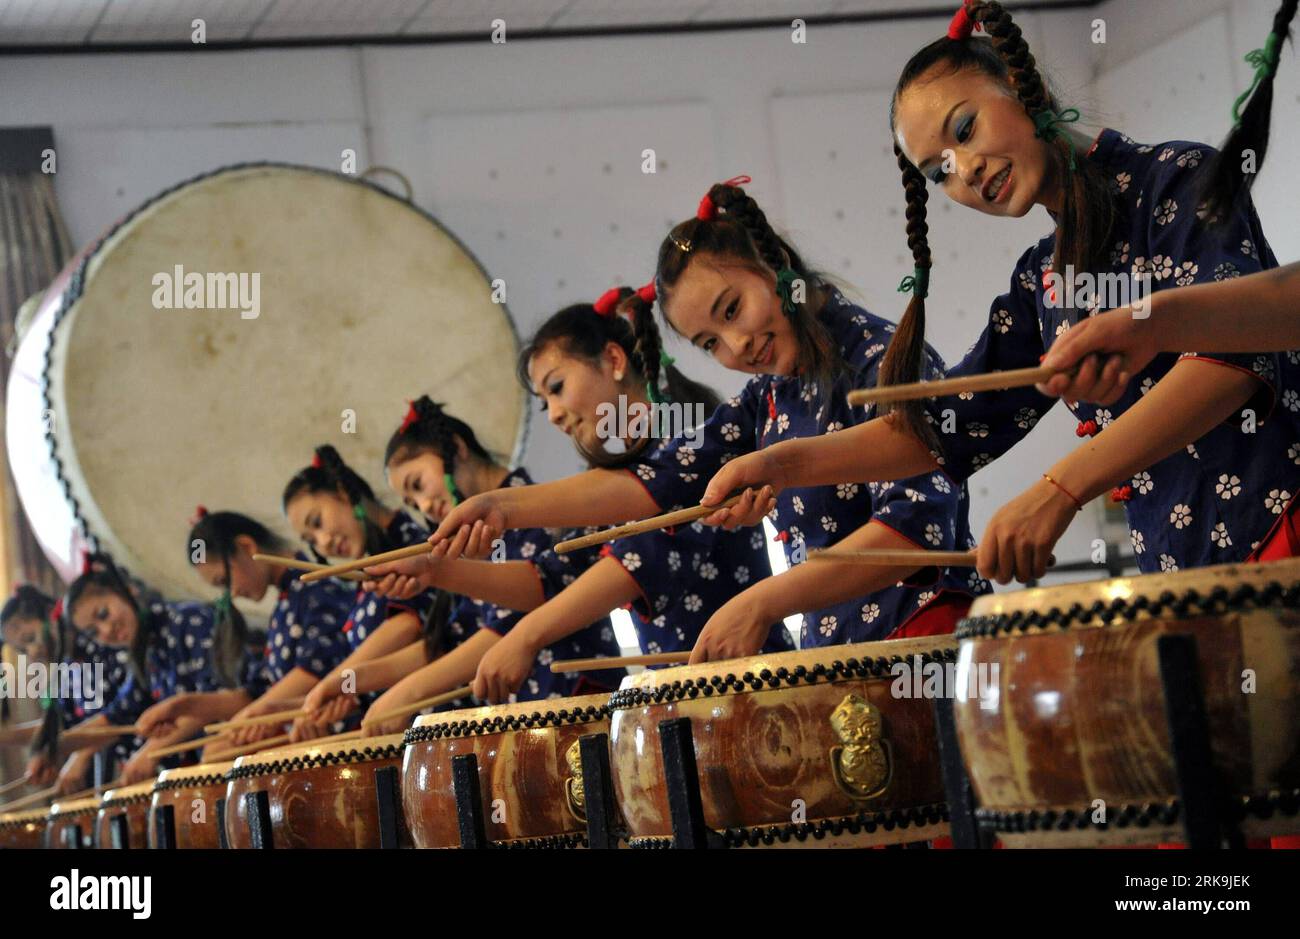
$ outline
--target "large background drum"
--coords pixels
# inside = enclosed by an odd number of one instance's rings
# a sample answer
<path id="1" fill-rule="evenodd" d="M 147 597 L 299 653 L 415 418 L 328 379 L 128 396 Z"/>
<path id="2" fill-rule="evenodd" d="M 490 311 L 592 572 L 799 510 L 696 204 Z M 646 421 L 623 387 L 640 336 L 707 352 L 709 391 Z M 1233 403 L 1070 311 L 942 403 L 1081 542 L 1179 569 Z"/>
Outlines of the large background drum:
<path id="1" fill-rule="evenodd" d="M 329 440 L 362 473 L 380 486 L 382 448 L 404 414 L 407 400 L 425 392 L 471 423 L 486 448 L 509 460 L 522 450 L 525 395 L 513 376 L 518 340 L 505 304 L 494 302 L 488 277 L 468 251 L 430 216 L 378 187 L 341 175 L 291 165 L 255 164 L 219 170 L 173 188 L 144 205 L 78 259 L 51 288 L 17 352 L 8 392 L 8 450 L 20 496 L 42 546 L 65 578 L 76 571 L 82 526 L 125 566 L 169 595 L 195 594 L 198 584 L 182 550 L 195 504 L 238 509 L 281 527 L 278 496 L 291 474 L 309 461 L 314 446 Z M 156 274 L 175 278 L 177 266 L 189 274 L 260 274 L 260 310 L 247 319 L 235 302 L 222 309 L 156 309 Z M 355 416 L 355 434 L 344 430 L 350 414 Z"/>

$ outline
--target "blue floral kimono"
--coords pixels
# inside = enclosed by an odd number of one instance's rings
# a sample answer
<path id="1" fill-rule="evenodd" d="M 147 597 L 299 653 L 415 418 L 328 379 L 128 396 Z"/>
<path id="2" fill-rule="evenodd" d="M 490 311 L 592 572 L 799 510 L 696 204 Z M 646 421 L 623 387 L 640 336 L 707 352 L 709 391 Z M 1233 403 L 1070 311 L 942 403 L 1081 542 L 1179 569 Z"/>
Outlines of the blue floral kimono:
<path id="1" fill-rule="evenodd" d="M 1078 436 L 1101 434 L 1183 359 L 1193 359 L 1208 375 L 1220 367 L 1243 371 L 1259 379 L 1258 392 L 1243 408 L 1195 442 L 1124 481 L 1112 495 L 1125 503 L 1136 559 L 1143 572 L 1164 571 L 1245 560 L 1291 501 L 1300 482 L 1300 354 L 1223 354 L 1207 351 L 1182 355 L 1162 354 L 1134 378 L 1118 402 L 1111 405 L 1067 404 L 1079 420 Z M 1179 141 L 1143 146 L 1112 130 L 1102 131 L 1088 156 L 1109 174 L 1118 209 L 1107 270 L 1095 274 L 1146 275 L 1153 290 L 1233 278 L 1277 266 L 1248 197 L 1216 228 L 1207 227 L 1199 203 L 1199 189 L 1214 149 L 1202 144 Z M 948 373 L 952 376 L 1036 366 L 1053 341 L 1072 324 L 1105 308 L 1099 293 L 1068 309 L 1069 294 L 1051 296 L 1059 284 L 1045 276 L 1051 267 L 1054 236 L 1048 236 L 1024 253 L 1013 271 L 1008 292 L 992 301 L 988 325 L 965 359 Z M 946 472 L 962 480 L 1013 447 L 1057 401 L 1029 388 L 934 399 L 932 417 L 941 424 L 947 411 L 952 433 L 939 433 Z"/>

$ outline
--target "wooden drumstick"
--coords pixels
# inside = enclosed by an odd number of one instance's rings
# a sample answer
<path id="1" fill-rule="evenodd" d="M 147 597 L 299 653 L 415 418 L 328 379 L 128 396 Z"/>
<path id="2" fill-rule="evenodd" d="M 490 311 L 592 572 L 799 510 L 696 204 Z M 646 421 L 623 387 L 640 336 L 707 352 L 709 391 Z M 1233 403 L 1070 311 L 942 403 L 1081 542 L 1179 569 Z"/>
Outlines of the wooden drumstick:
<path id="1" fill-rule="evenodd" d="M 555 553 L 562 554 L 583 548 L 606 543 L 620 538 L 690 523 L 722 509 L 731 507 L 739 501 L 742 495 L 735 495 L 714 506 L 695 506 L 629 523 L 577 538 L 557 543 L 554 547 Z"/>
<path id="2" fill-rule="evenodd" d="M 418 701 L 411 704 L 376 715 L 367 714 L 363 720 L 363 724 L 373 724 L 395 718 L 414 714 L 428 707 L 432 707 L 446 703 L 468 695 L 471 690 L 470 686 L 463 686 L 447 692 Z"/>
<path id="3" fill-rule="evenodd" d="M 939 551 L 876 549 L 852 550 L 818 549 L 808 553 L 808 560 L 833 561 L 885 566 L 952 567 L 976 567 L 977 552 L 973 549 L 968 551 Z M 1055 566 L 1056 560 L 1054 555 L 1048 558 L 1048 567 Z"/>
<path id="4" fill-rule="evenodd" d="M 227 735 L 220 733 L 208 735 L 194 738 L 154 750 L 146 751 L 150 757 L 160 758 L 173 755 L 195 749 L 201 749 L 213 743 L 219 738 Z"/>
<path id="5" fill-rule="evenodd" d="M 963 566 L 974 567 L 976 562 L 976 551 L 942 551 L 878 549 L 850 550 L 819 549 L 808 552 L 808 560 L 833 561 L 885 566 L 906 566 L 914 564 L 921 567 L 936 566 Z"/>
<path id="6" fill-rule="evenodd" d="M 28 783 L 30 778 L 25 775 L 15 780 L 0 786 L 0 795 L 10 792 Z"/>
<path id="7" fill-rule="evenodd" d="M 433 550 L 433 545 L 426 542 L 356 559 L 327 567 L 304 574 L 300 579 L 304 582 L 310 582 L 377 565 L 429 553 Z"/>
<path id="8" fill-rule="evenodd" d="M 71 801 L 82 798 L 97 795 L 124 784 L 122 777 L 118 777 L 109 782 L 60 797 L 61 801 Z"/>
<path id="9" fill-rule="evenodd" d="M 13 811 L 42 801 L 56 795 L 58 791 L 58 786 L 56 785 L 20 798 L 4 804 L 0 805 L 0 812 L 4 812 Z"/>
<path id="10" fill-rule="evenodd" d="M 296 569 L 314 572 L 328 569 L 328 565 L 304 561 L 294 558 L 266 554 L 256 553 L 252 555 L 254 560 L 263 561 L 292 569 Z M 340 579 L 360 582 L 366 579 L 363 574 L 355 573 L 339 574 Z"/>
<path id="11" fill-rule="evenodd" d="M 67 729 L 62 734 L 66 737 L 84 737 L 91 738 L 104 737 L 135 736 L 137 732 L 135 726 L 121 725 L 97 725 L 95 726 L 79 727 L 75 726 Z"/>
<path id="12" fill-rule="evenodd" d="M 1068 370 L 1039 366 L 931 381 L 927 381 L 866 389 L 859 389 L 849 392 L 847 399 L 851 407 L 883 402 L 911 400 L 970 392 L 980 392 L 1028 386 L 1044 382 L 1056 375 Z"/>
<path id="13" fill-rule="evenodd" d="M 566 673 L 607 669 L 638 665 L 683 664 L 688 663 L 691 652 L 682 651 L 622 657 L 602 657 L 551 662 L 550 669 L 553 673 Z"/>
<path id="14" fill-rule="evenodd" d="M 309 716 L 310 712 L 301 708 L 252 717 L 209 724 L 202 729 L 209 735 L 222 731 L 263 724 L 278 723 L 287 723 L 301 717 Z"/>
<path id="15" fill-rule="evenodd" d="M 213 752 L 204 756 L 204 762 L 217 762 L 239 756 L 246 755 L 283 745 L 290 742 L 290 734 L 282 734 L 253 743 Z"/>

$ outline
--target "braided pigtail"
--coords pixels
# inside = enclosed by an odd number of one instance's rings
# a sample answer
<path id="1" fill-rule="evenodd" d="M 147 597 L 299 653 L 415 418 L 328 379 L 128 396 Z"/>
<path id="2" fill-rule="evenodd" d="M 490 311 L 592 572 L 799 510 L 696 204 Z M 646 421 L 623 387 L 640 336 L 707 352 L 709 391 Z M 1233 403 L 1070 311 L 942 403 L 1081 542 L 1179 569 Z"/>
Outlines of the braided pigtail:
<path id="1" fill-rule="evenodd" d="M 1281 47 L 1291 37 L 1290 25 L 1296 14 L 1300 0 L 1285 0 L 1275 14 L 1271 30 L 1263 48 L 1251 52 L 1245 59 L 1256 69 L 1253 85 L 1236 102 L 1233 109 L 1234 126 L 1207 169 L 1203 195 L 1207 216 L 1214 225 L 1226 218 L 1239 198 L 1250 192 L 1262 166 L 1268 149 L 1275 78 L 1280 60 Z M 1245 165 L 1249 161 L 1249 173 Z"/>
<path id="2" fill-rule="evenodd" d="M 1075 122 L 1080 115 L 1075 109 L 1059 110 L 1037 67 L 1036 62 L 1018 25 L 1000 3 L 981 0 L 968 6 L 972 23 L 982 25 L 992 41 L 993 49 L 1004 64 L 1009 83 L 1036 126 L 1036 134 L 1050 144 L 1057 174 L 1062 181 L 1063 203 L 1057 227 L 1053 268 L 1062 275 L 1070 265 L 1079 273 L 1102 269 L 1106 246 L 1113 225 L 1115 212 L 1113 194 L 1103 172 L 1094 164 L 1078 158 L 1073 141 L 1061 125 Z"/>

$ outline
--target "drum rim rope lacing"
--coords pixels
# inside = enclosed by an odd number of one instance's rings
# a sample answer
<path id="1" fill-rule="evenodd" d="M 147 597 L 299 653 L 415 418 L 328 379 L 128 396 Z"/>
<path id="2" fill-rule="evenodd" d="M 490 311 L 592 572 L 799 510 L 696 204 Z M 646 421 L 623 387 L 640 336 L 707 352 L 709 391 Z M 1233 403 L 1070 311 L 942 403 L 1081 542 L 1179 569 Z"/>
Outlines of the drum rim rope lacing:
<path id="1" fill-rule="evenodd" d="M 129 796 L 125 796 L 103 799 L 100 804 L 100 809 L 110 809 L 128 806 L 149 801 L 154 790 L 150 789 L 149 791 L 133 794 Z"/>
<path id="2" fill-rule="evenodd" d="M 592 706 L 579 710 L 561 709 L 560 711 L 534 712 L 530 715 L 502 715 L 482 720 L 460 720 L 448 723 L 426 724 L 410 728 L 405 732 L 404 745 L 427 742 L 445 737 L 456 737 L 482 735 L 527 729 L 540 729 L 544 727 L 593 723 L 609 717 L 609 705 Z"/>
<path id="3" fill-rule="evenodd" d="M 912 826 L 935 825 L 950 821 L 949 807 L 945 800 L 920 806 L 910 806 L 872 812 L 864 810 L 854 815 L 822 819 L 812 822 L 736 827 L 714 831 L 722 837 L 724 845 L 728 847 L 757 846 L 760 842 L 769 846 L 778 841 L 786 843 L 793 839 L 802 843 L 809 839 L 822 840 L 830 834 L 837 837 L 846 833 L 856 835 L 864 831 L 871 835 L 878 827 L 890 832 L 896 828 L 905 830 Z M 639 849 L 670 848 L 673 842 L 672 836 L 641 836 L 628 840 L 629 847 Z"/>
<path id="4" fill-rule="evenodd" d="M 214 773 L 196 777 L 173 778 L 165 780 L 160 779 L 155 782 L 152 793 L 181 788 L 199 788 L 229 782 L 231 769 L 219 774 Z"/>
<path id="5" fill-rule="evenodd" d="M 800 665 L 790 668 L 764 669 L 757 673 L 747 672 L 738 678 L 732 673 L 683 681 L 678 680 L 651 688 L 626 688 L 613 692 L 609 704 L 610 710 L 621 710 L 670 701 L 725 694 L 729 691 L 743 693 L 777 689 L 784 683 L 792 687 L 802 682 L 812 685 L 822 681 L 829 683 L 854 680 L 893 680 L 897 677 L 892 668 L 898 664 L 914 665 L 918 657 L 922 664 L 956 662 L 957 649 L 951 647 L 915 653 L 906 657 L 897 655 L 864 659 L 836 660 L 829 664 Z"/>
<path id="6" fill-rule="evenodd" d="M 330 177 L 365 187 L 420 215 L 445 235 L 474 265 L 485 280 L 492 280 L 483 264 L 461 239 L 430 213 L 369 180 L 322 168 L 281 161 L 246 161 L 218 167 L 184 179 L 157 193 L 120 220 L 93 243 L 70 276 L 51 324 L 41 370 L 41 400 L 43 409 L 48 413 L 55 411 L 51 395 L 54 350 L 60 325 L 72 306 L 83 297 L 89 266 L 118 232 L 152 207 L 182 189 L 221 174 L 258 169 L 287 169 Z M 99 553 L 102 549 L 100 539 L 91 529 L 72 490 L 71 480 L 65 475 L 53 422 L 49 422 L 43 435 L 56 478 L 73 517 L 92 552 Z M 515 438 L 513 460 L 523 453 L 527 445 L 530 423 L 525 416 Z M 503 302 L 501 306 L 507 326 L 515 338 L 517 347 L 521 345 L 519 332 L 513 317 Z M 131 576 L 129 569 L 119 565 L 125 576 Z"/>
<path id="7" fill-rule="evenodd" d="M 0 817 L 0 831 L 8 830 L 26 825 L 36 821 L 43 821 L 48 819 L 49 814 L 48 807 L 26 810 L 10 813 L 5 813 L 8 817 Z"/>
<path id="8" fill-rule="evenodd" d="M 354 748 L 346 751 L 323 752 L 315 755 L 296 755 L 289 759 L 276 759 L 269 763 L 252 763 L 231 768 L 227 777 L 230 781 L 329 766 L 379 761 L 400 756 L 405 747 L 405 742 L 386 745 L 382 748 L 366 747 L 360 751 Z"/>
<path id="9" fill-rule="evenodd" d="M 1181 801 L 1177 797 L 1161 802 L 1150 802 L 1139 805 L 1125 803 L 1118 806 L 1114 821 L 1097 822 L 1092 819 L 1095 809 L 1092 805 L 1076 809 L 1058 809 L 1044 808 L 1011 810 L 1001 809 L 976 809 L 975 814 L 980 822 L 999 832 L 1009 833 L 1064 832 L 1096 829 L 1107 831 L 1113 829 L 1145 829 L 1155 822 L 1169 826 L 1176 825 L 1181 814 Z M 1264 794 L 1234 795 L 1224 803 L 1232 823 L 1239 823 L 1249 816 L 1268 821 L 1275 813 L 1293 818 L 1300 810 L 1300 789 L 1274 790 Z"/>
<path id="10" fill-rule="evenodd" d="M 958 623 L 955 633 L 957 640 L 993 638 L 1014 634 L 1063 632 L 1075 627 L 1090 626 L 1107 627 L 1117 618 L 1126 624 L 1149 618 L 1172 616 L 1181 619 L 1266 608 L 1300 609 L 1300 582 L 1285 586 L 1277 581 L 1270 581 L 1261 588 L 1251 584 L 1242 584 L 1233 589 L 1219 584 L 1204 595 L 1194 587 L 1179 594 L 1167 589 L 1154 598 L 1141 595 L 1130 598 L 1116 598 L 1108 603 L 1100 599 L 1086 607 L 1077 602 L 1065 609 L 1054 606 L 1043 612 L 1017 610 L 1009 614 L 990 614 L 964 618 Z"/>

